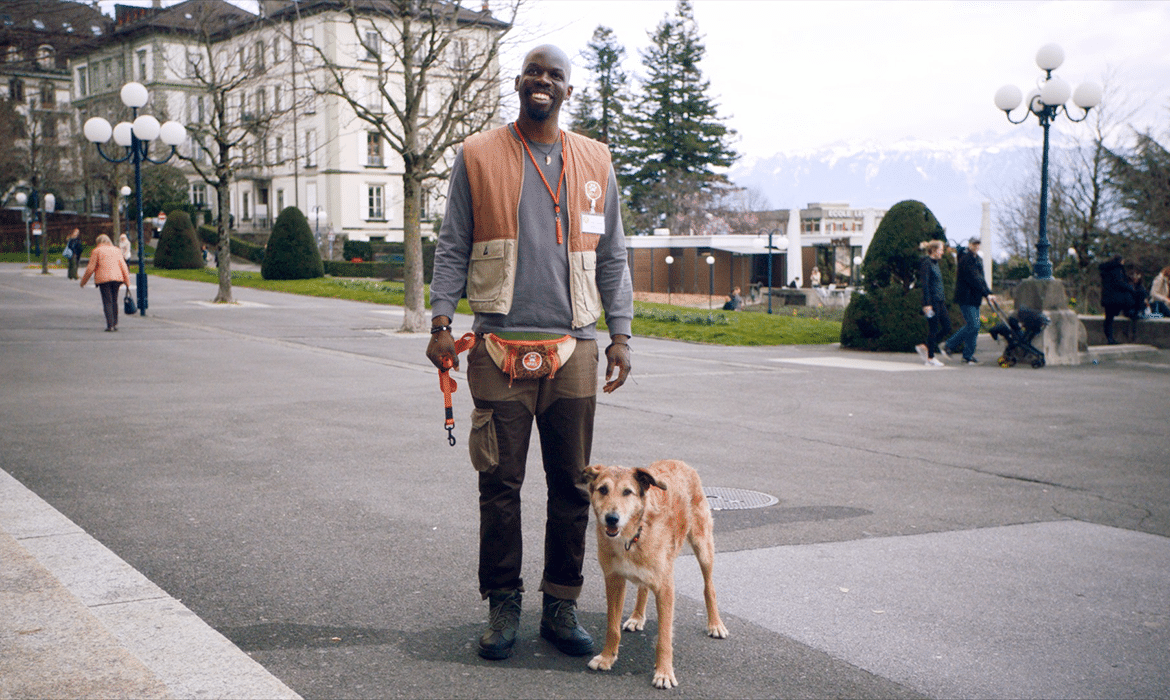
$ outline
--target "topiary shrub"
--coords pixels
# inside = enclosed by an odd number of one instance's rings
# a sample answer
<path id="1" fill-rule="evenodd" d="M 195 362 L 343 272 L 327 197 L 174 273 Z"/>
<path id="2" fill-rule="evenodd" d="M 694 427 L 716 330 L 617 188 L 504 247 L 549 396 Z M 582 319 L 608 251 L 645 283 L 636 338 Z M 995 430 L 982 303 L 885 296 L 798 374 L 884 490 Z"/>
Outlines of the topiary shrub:
<path id="1" fill-rule="evenodd" d="M 180 209 L 169 213 L 154 255 L 154 267 L 162 269 L 199 269 L 205 266 L 200 243 L 197 238 L 195 229 L 188 214 Z"/>
<path id="2" fill-rule="evenodd" d="M 270 280 L 310 279 L 324 276 L 322 260 L 311 229 L 304 214 L 298 208 L 290 206 L 281 211 L 276 220 L 268 240 L 261 269 L 262 278 Z"/>
<path id="3" fill-rule="evenodd" d="M 345 240 L 343 247 L 343 258 L 348 261 L 358 258 L 365 262 L 374 262 L 374 251 L 371 243 L 367 241 L 363 241 Z"/>
<path id="4" fill-rule="evenodd" d="M 929 209 L 920 202 L 909 200 L 894 205 L 886 214 L 874 235 L 861 267 L 863 282 L 860 292 L 853 295 L 844 315 L 841 334 L 841 346 L 872 351 L 913 351 L 914 346 L 927 338 L 927 322 L 922 313 L 921 290 L 917 284 L 918 270 L 923 254 L 919 247 L 920 242 L 932 239 L 946 240 L 945 231 Z M 955 262 L 952 255 L 947 254 L 939 261 L 948 297 L 954 292 Z M 963 322 L 955 305 L 948 304 L 952 324 L 956 328 Z"/>

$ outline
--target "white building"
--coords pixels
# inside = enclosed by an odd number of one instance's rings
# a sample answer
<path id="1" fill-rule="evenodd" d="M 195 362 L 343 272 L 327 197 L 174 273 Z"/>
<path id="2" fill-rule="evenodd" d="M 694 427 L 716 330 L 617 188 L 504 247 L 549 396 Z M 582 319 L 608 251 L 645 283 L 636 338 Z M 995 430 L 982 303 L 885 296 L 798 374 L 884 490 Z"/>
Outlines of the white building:
<path id="1" fill-rule="evenodd" d="M 70 63 L 74 80 L 74 105 L 88 116 L 106 116 L 122 84 L 133 79 L 145 84 L 152 99 L 141 112 L 184 122 L 192 139 L 180 150 L 197 163 L 174 162 L 188 174 L 191 203 L 216 212 L 216 191 L 196 174 L 196 167 L 210 168 L 215 132 L 232 142 L 233 180 L 228 194 L 234 229 L 241 232 L 267 233 L 279 211 L 296 205 L 322 235 L 335 232 L 354 240 L 401 241 L 403 237 L 402 160 L 369 123 L 358 118 L 349 102 L 337 94 L 338 75 L 346 93 L 374 112 L 388 109 L 377 86 L 380 54 L 391 93 L 399 91 L 402 77 L 381 37 L 394 37 L 392 4 L 381 0 L 356 0 L 352 17 L 344 4 L 328 0 L 263 0 L 259 17 L 221 0 L 190 0 L 169 7 L 133 8 L 118 6 L 113 32 L 97 50 Z M 505 27 L 486 12 L 459 10 L 456 19 L 486 34 Z M 423 221 L 433 212 L 438 190 L 423 201 Z"/>

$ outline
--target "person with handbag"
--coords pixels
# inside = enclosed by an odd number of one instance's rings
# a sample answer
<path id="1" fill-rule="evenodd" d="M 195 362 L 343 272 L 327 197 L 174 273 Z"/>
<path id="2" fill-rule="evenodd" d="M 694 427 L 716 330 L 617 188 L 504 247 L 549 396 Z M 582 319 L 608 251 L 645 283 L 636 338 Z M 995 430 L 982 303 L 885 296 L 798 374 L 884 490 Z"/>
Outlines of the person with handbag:
<path id="1" fill-rule="evenodd" d="M 478 641 L 479 656 L 502 660 L 512 654 L 522 605 L 520 497 L 532 424 L 537 423 L 548 490 L 540 634 L 564 654 L 585 655 L 592 652 L 592 638 L 576 619 L 576 601 L 581 590 L 589 501 L 582 476 L 591 454 L 599 361 L 596 324 L 604 309 L 611 344 L 605 349 L 607 394 L 624 385 L 631 368 L 629 342 L 633 313 L 631 280 L 627 264 L 618 189 L 607 146 L 559 128 L 559 110 L 571 93 L 569 58 L 557 47 L 546 45 L 530 50 L 514 83 L 521 109 L 516 122 L 468 138 L 454 160 L 446 210 L 436 248 L 431 294 L 433 327 L 426 355 L 441 370 L 460 366 L 449 324 L 465 288 L 474 316 L 475 341 L 468 352 L 467 380 L 474 402 L 469 443 L 472 465 L 478 473 L 480 514 L 479 592 L 489 603 L 489 625 Z"/>
<path id="2" fill-rule="evenodd" d="M 927 342 L 914 347 L 927 366 L 940 367 L 944 364 L 937 358 L 936 354 L 947 356 L 945 350 L 939 347 L 939 342 L 951 333 L 951 324 L 946 304 L 943 280 L 939 264 L 945 249 L 944 241 L 935 239 L 921 242 L 919 248 L 927 253 L 921 260 L 917 284 L 922 288 L 922 305 L 923 313 L 927 320 L 928 330 Z"/>
<path id="3" fill-rule="evenodd" d="M 80 239 L 80 233 L 78 228 L 74 228 L 70 234 L 65 245 L 65 249 L 64 254 L 68 260 L 68 279 L 78 279 L 78 270 L 79 262 L 83 249 L 83 245 Z"/>
<path id="4" fill-rule="evenodd" d="M 96 244 L 90 254 L 86 270 L 80 281 L 80 287 L 84 288 L 92 276 L 100 291 L 107 325 L 106 332 L 117 331 L 118 315 L 118 288 L 124 283 L 129 291 L 130 281 L 129 271 L 120 249 L 114 245 L 108 235 L 103 234 L 98 236 Z"/>

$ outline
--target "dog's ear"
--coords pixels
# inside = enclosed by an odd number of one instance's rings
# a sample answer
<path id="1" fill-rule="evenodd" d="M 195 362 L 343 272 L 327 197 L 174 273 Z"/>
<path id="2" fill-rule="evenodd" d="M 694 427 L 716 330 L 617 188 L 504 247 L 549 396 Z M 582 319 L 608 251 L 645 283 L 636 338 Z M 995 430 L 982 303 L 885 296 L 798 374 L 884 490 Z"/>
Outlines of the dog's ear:
<path id="1" fill-rule="evenodd" d="M 582 471 L 581 483 L 588 484 L 591 488 L 593 483 L 604 469 L 604 465 L 594 464 L 585 467 Z"/>
<path id="2" fill-rule="evenodd" d="M 640 487 L 641 494 L 644 494 L 653 486 L 665 491 L 667 487 L 660 482 L 648 471 L 641 468 L 637 468 L 634 475 L 636 480 Z"/>

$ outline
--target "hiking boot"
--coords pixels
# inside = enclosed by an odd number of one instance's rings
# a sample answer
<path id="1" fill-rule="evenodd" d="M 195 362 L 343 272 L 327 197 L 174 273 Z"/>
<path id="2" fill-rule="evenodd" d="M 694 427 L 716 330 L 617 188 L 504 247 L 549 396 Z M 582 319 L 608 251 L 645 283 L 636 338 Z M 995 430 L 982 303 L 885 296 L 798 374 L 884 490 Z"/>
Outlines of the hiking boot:
<path id="1" fill-rule="evenodd" d="M 540 627 L 541 636 L 551 642 L 561 652 L 571 656 L 583 656 L 593 652 L 593 640 L 587 631 L 578 623 L 576 615 L 576 601 L 555 598 L 546 593 L 543 598 L 543 612 Z"/>
<path id="2" fill-rule="evenodd" d="M 518 632 L 522 598 L 521 592 L 516 590 L 505 590 L 489 592 L 489 625 L 479 640 L 479 654 L 483 659 L 500 660 L 508 658 L 511 654 Z"/>

